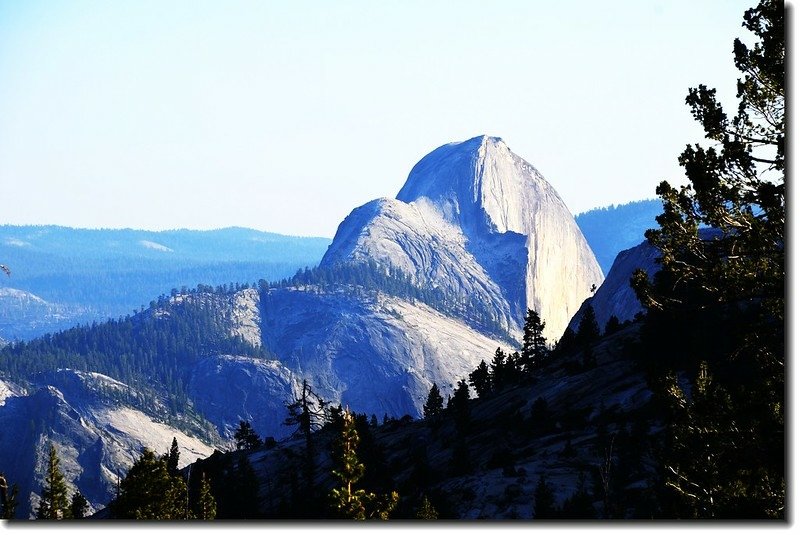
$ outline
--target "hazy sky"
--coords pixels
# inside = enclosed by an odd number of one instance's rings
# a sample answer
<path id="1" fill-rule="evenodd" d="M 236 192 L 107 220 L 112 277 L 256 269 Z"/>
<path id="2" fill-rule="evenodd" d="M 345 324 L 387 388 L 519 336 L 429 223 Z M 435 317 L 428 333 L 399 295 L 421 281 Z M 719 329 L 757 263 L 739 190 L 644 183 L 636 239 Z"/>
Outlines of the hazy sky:
<path id="1" fill-rule="evenodd" d="M 499 136 L 546 177 L 575 214 L 599 206 L 653 197 L 658 181 L 684 182 L 676 158 L 686 144 L 703 140 L 684 100 L 688 87 L 703 83 L 714 86 L 728 102 L 734 102 L 736 74 L 732 59 L 732 40 L 737 36 L 751 38 L 741 26 L 742 14 L 756 0 L 414 1 L 83 1 L 0 0 L 0 223 L 160 229 L 242 226 L 290 234 L 333 236 L 339 222 L 355 207 L 377 197 L 394 197 L 414 164 L 435 147 L 483 134 Z"/>

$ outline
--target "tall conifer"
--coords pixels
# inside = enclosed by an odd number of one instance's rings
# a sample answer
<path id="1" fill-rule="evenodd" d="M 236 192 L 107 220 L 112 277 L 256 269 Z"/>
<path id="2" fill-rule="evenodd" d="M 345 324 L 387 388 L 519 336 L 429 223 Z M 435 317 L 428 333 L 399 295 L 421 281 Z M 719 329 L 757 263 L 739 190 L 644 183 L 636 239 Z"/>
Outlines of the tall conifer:
<path id="1" fill-rule="evenodd" d="M 365 466 L 359 460 L 356 452 L 359 441 L 354 416 L 346 409 L 343 415 L 343 427 L 339 442 L 340 457 L 337 468 L 332 474 L 338 479 L 339 485 L 330 491 L 329 498 L 336 514 L 343 518 L 362 520 L 373 518 L 386 520 L 399 501 L 399 497 L 396 492 L 392 492 L 388 495 L 380 498 L 373 493 L 355 486 L 364 474 Z"/>
<path id="2" fill-rule="evenodd" d="M 439 390 L 438 385 L 434 383 L 430 391 L 426 402 L 423 407 L 423 414 L 424 418 L 432 418 L 440 414 L 443 410 L 444 400 Z"/>
<path id="3" fill-rule="evenodd" d="M 543 334 L 545 323 L 536 311 L 528 308 L 523 331 L 523 342 L 521 354 L 521 361 L 524 372 L 529 374 L 543 365 L 547 358 L 549 351 L 547 346 L 546 339 Z"/>
<path id="4" fill-rule="evenodd" d="M 60 463 L 55 446 L 51 443 L 49 449 L 47 471 L 37 514 L 37 519 L 45 519 L 54 520 L 68 518 L 71 516 L 66 484 L 64 476 L 60 468 Z"/>
<path id="5" fill-rule="evenodd" d="M 690 514 L 705 517 L 785 517 L 785 277 L 786 226 L 785 181 L 785 6 L 782 0 L 764 0 L 745 12 L 743 26 L 754 34 L 753 45 L 736 38 L 733 44 L 734 65 L 742 73 L 737 82 L 738 108 L 729 116 L 717 100 L 716 90 L 703 85 L 690 89 L 686 99 L 693 116 L 704 128 L 708 146 L 688 145 L 678 159 L 689 182 L 678 189 L 663 181 L 656 190 L 663 203 L 663 213 L 656 218 L 659 228 L 648 230 L 645 237 L 659 250 L 661 270 L 651 279 L 640 269 L 631 281 L 647 313 L 641 336 L 650 357 L 652 389 L 665 394 L 676 409 L 668 426 L 668 443 L 663 458 L 670 487 L 675 489 Z M 693 398 L 684 395 L 675 379 L 682 373 L 698 377 Z M 690 444 L 702 444 L 705 462 L 691 458 L 699 453 Z"/>

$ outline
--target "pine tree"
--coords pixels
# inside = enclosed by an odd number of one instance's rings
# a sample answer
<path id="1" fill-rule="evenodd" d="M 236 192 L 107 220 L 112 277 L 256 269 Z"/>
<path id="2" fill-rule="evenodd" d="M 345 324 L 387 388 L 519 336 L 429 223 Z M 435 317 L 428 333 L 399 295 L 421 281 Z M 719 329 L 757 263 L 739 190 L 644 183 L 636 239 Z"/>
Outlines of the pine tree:
<path id="1" fill-rule="evenodd" d="M 523 330 L 523 342 L 521 354 L 521 359 L 523 371 L 528 374 L 531 374 L 543 365 L 549 355 L 549 350 L 547 346 L 546 339 L 543 335 L 545 324 L 541 319 L 538 313 L 532 309 L 528 309 Z"/>
<path id="2" fill-rule="evenodd" d="M 755 465 L 743 463 L 743 456 L 736 445 L 744 429 L 750 431 L 747 415 L 739 412 L 727 390 L 715 380 L 706 363 L 702 362 L 690 396 L 683 392 L 673 376 L 670 381 L 669 396 L 674 417 L 668 429 L 671 448 L 666 460 L 667 475 L 666 485 L 677 493 L 679 499 L 687 508 L 689 516 L 697 518 L 728 518 L 735 517 L 754 518 L 779 516 L 782 493 L 770 494 L 769 488 L 784 490 L 778 474 L 770 474 L 769 464 Z M 751 490 L 754 483 L 758 486 Z"/>
<path id="3" fill-rule="evenodd" d="M 423 495 L 422 501 L 420 506 L 416 513 L 415 518 L 423 520 L 438 520 L 438 513 L 429 500 L 427 496 Z"/>
<path id="4" fill-rule="evenodd" d="M 178 469 L 179 457 L 180 455 L 177 441 L 175 436 L 173 439 L 167 458 L 167 468 L 170 475 L 175 476 L 178 474 Z"/>
<path id="5" fill-rule="evenodd" d="M 557 342 L 551 354 L 551 358 L 557 359 L 563 357 L 572 352 L 577 344 L 576 339 L 576 335 L 572 328 L 567 327 L 561 337 Z"/>
<path id="6" fill-rule="evenodd" d="M 64 476 L 59 467 L 60 461 L 55 446 L 50 443 L 47 471 L 37 514 L 37 519 L 46 519 L 53 520 L 69 518 L 71 514 L 67 494 L 67 488 Z"/>
<path id="7" fill-rule="evenodd" d="M 585 310 L 581 318 L 576 335 L 576 343 L 583 348 L 586 348 L 600 338 L 600 329 L 598 324 L 593 306 L 588 305 Z"/>
<path id="8" fill-rule="evenodd" d="M 522 380 L 524 367 L 521 355 L 517 350 L 507 356 L 506 365 L 507 385 L 518 383 Z"/>
<path id="9" fill-rule="evenodd" d="M 395 491 L 387 496 L 380 498 L 364 489 L 356 488 L 356 484 L 364 474 L 365 468 L 358 458 L 356 452 L 359 441 L 354 416 L 346 409 L 343 415 L 343 427 L 339 441 L 340 457 L 338 461 L 338 469 L 333 471 L 333 475 L 339 482 L 339 486 L 334 488 L 330 491 L 329 496 L 333 509 L 339 517 L 360 520 L 375 518 L 386 520 L 399 501 L 399 497 Z"/>
<path id="10" fill-rule="evenodd" d="M 304 379 L 300 395 L 292 403 L 286 404 L 289 415 L 283 424 L 296 427 L 295 434 L 301 434 L 305 440 L 305 449 L 303 459 L 303 472 L 305 487 L 303 495 L 305 509 L 310 511 L 317 506 L 317 493 L 314 483 L 316 468 L 315 460 L 316 452 L 313 433 L 321 428 L 326 423 L 330 421 L 328 407 L 329 403 L 313 391 L 308 381 Z"/>
<path id="11" fill-rule="evenodd" d="M 204 473 L 201 473 L 200 493 L 194 508 L 194 513 L 196 518 L 202 520 L 212 520 L 216 518 L 216 501 L 212 494 L 209 480 L 206 478 Z"/>
<path id="12" fill-rule="evenodd" d="M 508 366 L 506 361 L 507 355 L 498 346 L 493 359 L 490 365 L 490 373 L 492 384 L 492 390 L 495 392 L 499 391 L 506 387 L 509 383 L 508 371 L 507 370 Z"/>
<path id="13" fill-rule="evenodd" d="M 87 499 L 78 491 L 73 493 L 72 498 L 70 504 L 71 518 L 76 519 L 83 519 L 85 516 L 89 506 Z"/>
<path id="14" fill-rule="evenodd" d="M 249 421 L 240 420 L 239 426 L 234 434 L 234 438 L 237 450 L 244 450 L 253 449 L 261 446 L 262 442 L 250 423 Z"/>
<path id="15" fill-rule="evenodd" d="M 463 435 L 469 427 L 471 419 L 469 401 L 470 397 L 468 384 L 462 378 L 458 383 L 448 407 L 454 418 L 458 432 Z"/>
<path id="16" fill-rule="evenodd" d="M 481 398 L 485 397 L 491 393 L 491 378 L 489 368 L 484 359 L 481 362 L 475 370 L 469 374 L 469 383 L 475 390 L 478 397 Z"/>
<path id="17" fill-rule="evenodd" d="M 226 499 L 228 503 L 228 518 L 247 519 L 258 518 L 260 513 L 258 496 L 259 482 L 254 469 L 246 454 L 238 453 L 235 457 L 235 463 L 228 471 L 226 482 L 219 496 L 220 500 L 218 504 L 221 508 L 222 500 Z M 301 505 L 306 512 L 312 511 L 309 507 L 309 500 L 305 500 Z"/>
<path id="18" fill-rule="evenodd" d="M 426 402 L 423 407 L 423 417 L 427 419 L 432 418 L 442 413 L 443 409 L 444 400 L 436 383 L 434 383 L 430 391 Z"/>
<path id="19" fill-rule="evenodd" d="M 15 515 L 16 511 L 18 491 L 18 486 L 14 483 L 9 490 L 8 482 L 4 474 L 0 471 L 0 519 L 13 519 Z"/>
<path id="20" fill-rule="evenodd" d="M 168 473 L 166 458 L 157 457 L 153 451 L 145 448 L 140 458 L 136 461 L 120 484 L 120 495 L 112 504 L 112 513 L 116 519 L 172 520 L 186 519 L 187 515 L 186 505 L 187 495 L 186 484 L 180 476 L 172 476 Z"/>
<path id="21" fill-rule="evenodd" d="M 646 231 L 647 240 L 659 250 L 661 270 L 650 280 L 644 271 L 635 272 L 631 282 L 647 312 L 641 337 L 649 358 L 652 390 L 676 401 L 675 378 L 680 373 L 707 377 L 706 391 L 718 397 L 721 404 L 701 411 L 702 404 L 686 401 L 669 426 L 674 444 L 664 452 L 665 467 L 677 480 L 666 481 L 683 496 L 699 495 L 687 501 L 692 515 L 722 517 L 784 517 L 785 502 L 785 221 L 785 7 L 780 0 L 764 0 L 745 12 L 743 26 L 755 35 L 755 45 L 748 46 L 738 39 L 734 40 L 734 65 L 743 74 L 737 83 L 739 107 L 731 118 L 717 101 L 715 90 L 702 85 L 690 90 L 686 100 L 694 117 L 703 127 L 710 146 L 688 145 L 679 158 L 689 183 L 677 189 L 664 182 L 656 190 L 663 203 L 663 213 L 656 218 L 659 228 Z M 708 434 L 706 458 L 717 459 L 715 481 L 708 481 L 707 465 L 687 462 L 683 441 L 691 441 L 698 435 L 690 423 L 701 414 Z M 727 440 L 710 440 L 727 433 Z M 714 505 L 703 502 L 713 495 Z"/>

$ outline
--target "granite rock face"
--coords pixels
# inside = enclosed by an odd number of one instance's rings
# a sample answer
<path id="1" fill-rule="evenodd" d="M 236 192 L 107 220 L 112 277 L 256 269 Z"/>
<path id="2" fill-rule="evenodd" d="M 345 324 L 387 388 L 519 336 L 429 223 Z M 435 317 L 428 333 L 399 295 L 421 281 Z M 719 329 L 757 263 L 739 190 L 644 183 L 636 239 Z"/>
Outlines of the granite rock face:
<path id="1" fill-rule="evenodd" d="M 225 333 L 254 348 L 250 356 L 219 354 L 187 355 L 191 422 L 171 422 L 157 400 L 134 394 L 141 406 L 120 401 L 132 387 L 98 373 L 61 370 L 36 378 L 31 389 L 0 382 L 0 430 L 13 430 L 0 434 L 0 455 L 14 467 L 5 470 L 11 481 L 20 481 L 26 515 L 35 508 L 41 488 L 48 441 L 56 443 L 70 486 L 77 486 L 95 508 L 110 501 L 118 474 L 123 476 L 144 446 L 165 453 L 175 435 L 181 448 L 181 464 L 211 453 L 214 447 L 230 447 L 232 435 L 241 419 L 249 421 L 260 436 L 286 437 L 292 430 L 283 425 L 287 403 L 296 398 L 304 379 L 326 400 L 365 414 L 419 417 L 431 386 L 437 384 L 445 398 L 484 360 L 490 361 L 498 347 L 513 351 L 507 338 L 454 311 L 444 311 L 419 301 L 353 285 L 297 285 L 288 287 L 249 289 L 222 295 L 209 292 L 171 296 L 172 307 L 143 310 L 164 322 L 164 334 L 169 333 L 169 320 L 185 306 L 213 310 Z M 487 308 L 501 330 L 519 341 L 527 307 L 537 310 L 546 323 L 545 335 L 551 341 L 559 337 L 592 288 L 603 281 L 601 270 L 563 201 L 534 167 L 510 151 L 501 139 L 483 136 L 442 146 L 423 158 L 413 169 L 396 199 L 378 199 L 355 209 L 341 224 L 320 266 L 373 261 L 380 266 L 399 268 L 419 287 L 440 289 L 457 302 L 473 300 Z"/>
<path id="2" fill-rule="evenodd" d="M 591 305 L 594 309 L 598 324 L 602 332 L 606 324 L 612 315 L 622 322 L 633 319 L 636 314 L 644 310 L 630 284 L 630 280 L 636 268 L 645 270 L 650 278 L 660 269 L 660 265 L 655 260 L 660 256 L 660 252 L 646 241 L 637 246 L 620 252 L 615 259 L 606 279 L 591 298 L 587 299 L 572 319 L 569 325 L 576 332 L 587 306 Z"/>
<path id="3" fill-rule="evenodd" d="M 411 302 L 384 294 L 360 295 L 343 291 L 339 293 L 319 293 L 310 288 L 303 289 L 290 288 L 271 291 L 264 299 L 264 345 L 289 369 L 298 376 L 309 380 L 315 391 L 327 400 L 367 414 L 398 416 L 406 414 L 418 417 L 422 414 L 422 407 L 433 383 L 437 383 L 445 396 L 452 392 L 458 379 L 464 379 L 484 359 L 489 361 L 497 348 L 503 344 L 477 332 L 457 319 L 448 317 L 424 304 Z"/>
<path id="4" fill-rule="evenodd" d="M 177 438 L 180 453 L 179 466 L 184 466 L 212 454 L 214 447 L 185 433 L 152 416 L 114 399 L 113 393 L 128 390 L 129 386 L 104 375 L 70 370 L 58 370 L 41 377 L 41 382 L 27 389 L 7 382 L 0 382 L 0 451 L 2 455 L 2 469 L 10 483 L 19 485 L 19 501 L 17 518 L 34 517 L 44 483 L 50 443 L 55 446 L 60 460 L 60 467 L 66 479 L 70 495 L 77 489 L 89 500 L 91 511 L 105 506 L 113 496 L 119 477 L 123 477 L 145 446 L 161 455 L 169 450 L 173 437 Z"/>
<path id="5" fill-rule="evenodd" d="M 459 143 L 451 143 L 436 149 L 415 165 L 395 200 L 381 199 L 357 208 L 342 223 L 321 265 L 368 258 L 401 268 L 421 284 L 440 286 L 464 296 L 472 295 L 489 304 L 510 332 L 519 332 L 527 308 L 537 310 L 546 323 L 546 337 L 558 338 L 593 286 L 602 284 L 602 273 L 592 252 L 569 211 L 555 190 L 533 166 L 512 152 L 500 138 L 481 136 Z"/>

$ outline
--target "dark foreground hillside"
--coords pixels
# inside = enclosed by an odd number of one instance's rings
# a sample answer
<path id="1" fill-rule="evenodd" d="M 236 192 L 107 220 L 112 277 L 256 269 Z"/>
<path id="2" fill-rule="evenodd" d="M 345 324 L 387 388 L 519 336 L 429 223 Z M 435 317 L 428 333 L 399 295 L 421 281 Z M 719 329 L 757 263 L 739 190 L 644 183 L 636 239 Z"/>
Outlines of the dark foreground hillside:
<path id="1" fill-rule="evenodd" d="M 633 324 L 592 346 L 589 357 L 582 351 L 557 358 L 535 376 L 459 406 L 451 399 L 441 413 L 421 420 L 391 419 L 363 415 L 356 418 L 359 437 L 358 458 L 365 466 L 365 474 L 355 485 L 381 496 L 396 490 L 400 498 L 389 519 L 416 518 L 427 499 L 440 519 L 652 518 L 665 515 L 656 490 L 658 444 L 663 422 L 656 416 L 653 397 L 630 349 L 640 327 Z M 341 425 L 335 421 L 312 435 L 314 487 L 308 487 L 306 441 L 302 436 L 276 444 L 227 453 L 217 453 L 188 467 L 184 472 L 197 485 L 200 473 L 209 478 L 217 504 L 217 518 L 292 519 L 335 518 L 329 499 L 341 450 L 337 448 Z"/>

